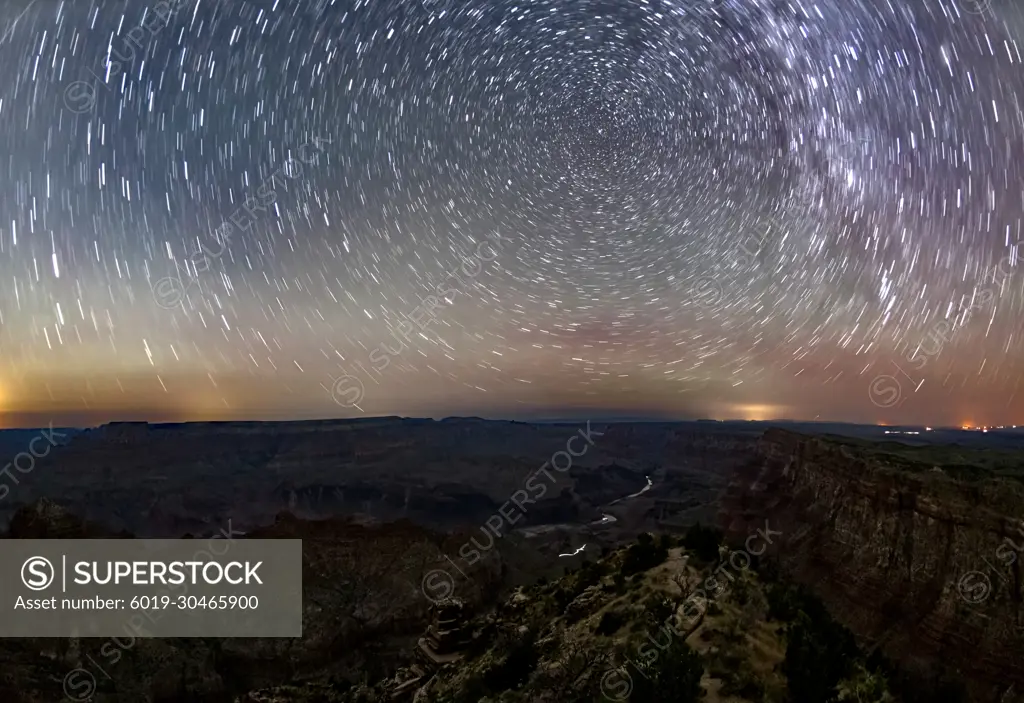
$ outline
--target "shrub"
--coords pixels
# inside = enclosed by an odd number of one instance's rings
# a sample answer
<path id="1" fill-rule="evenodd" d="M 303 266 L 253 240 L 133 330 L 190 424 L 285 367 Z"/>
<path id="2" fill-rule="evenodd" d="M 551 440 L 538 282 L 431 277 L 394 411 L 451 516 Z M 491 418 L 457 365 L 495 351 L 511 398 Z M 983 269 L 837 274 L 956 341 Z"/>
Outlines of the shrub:
<path id="1" fill-rule="evenodd" d="M 639 536 L 638 541 L 627 549 L 620 572 L 625 576 L 632 576 L 646 571 L 664 562 L 668 555 L 668 551 L 659 544 L 656 544 L 650 534 L 644 533 Z"/>
<path id="2" fill-rule="evenodd" d="M 791 700 L 797 703 L 832 700 L 837 694 L 837 684 L 849 675 L 852 662 L 858 654 L 850 633 L 837 625 L 826 615 L 827 620 L 814 620 L 804 612 L 800 611 L 795 622 L 787 629 L 787 645 L 785 659 L 782 664 L 782 673 L 786 676 Z"/>
<path id="3" fill-rule="evenodd" d="M 801 606 L 799 594 L 795 589 L 773 582 L 766 590 L 766 598 L 768 606 L 768 618 L 782 622 L 789 622 L 794 621 Z"/>
<path id="4" fill-rule="evenodd" d="M 739 605 L 744 606 L 751 602 L 750 583 L 741 572 L 734 581 L 732 587 L 732 597 Z"/>
<path id="5" fill-rule="evenodd" d="M 553 592 L 553 597 L 558 614 L 564 612 L 567 607 L 575 598 L 575 594 L 570 590 L 564 587 L 559 587 Z"/>
<path id="6" fill-rule="evenodd" d="M 877 671 L 880 665 L 879 660 L 873 656 L 866 665 L 851 632 L 834 620 L 819 599 L 802 587 L 787 586 L 779 580 L 768 585 L 766 592 L 769 618 L 789 623 L 786 629 L 787 646 L 785 658 L 780 668 L 787 680 L 789 700 L 798 703 L 806 701 L 859 700 L 865 703 L 888 700 L 887 683 L 883 674 Z"/>
<path id="7" fill-rule="evenodd" d="M 730 696 L 736 696 L 747 700 L 756 701 L 763 700 L 765 691 L 763 683 L 747 660 L 742 660 L 736 666 L 729 669 L 723 678 L 723 685 L 720 690 L 723 695 Z"/>
<path id="8" fill-rule="evenodd" d="M 704 670 L 700 657 L 681 638 L 672 638 L 664 650 L 649 652 L 643 658 L 645 664 L 640 664 L 641 675 L 632 678 L 634 686 L 630 695 L 630 700 L 646 703 L 695 703 L 700 700 L 703 693 L 700 683 Z"/>
<path id="9" fill-rule="evenodd" d="M 582 609 L 578 607 L 576 608 L 568 608 L 563 615 L 565 623 L 568 625 L 572 625 L 578 622 L 589 614 Z"/>
<path id="10" fill-rule="evenodd" d="M 455 703 L 477 703 L 488 696 L 490 692 L 484 681 L 484 675 L 474 673 L 469 676 L 463 684 L 461 689 L 455 699 Z"/>
<path id="11" fill-rule="evenodd" d="M 942 662 L 934 662 L 921 666 L 906 667 L 902 669 L 897 668 L 876 650 L 868 660 L 867 668 L 886 678 L 890 688 L 905 703 L 968 703 L 969 699 L 966 687 L 960 676 Z"/>
<path id="12" fill-rule="evenodd" d="M 687 550 L 691 551 L 701 560 L 707 562 L 713 562 L 717 560 L 719 555 L 719 547 L 722 542 L 723 532 L 711 527 L 705 528 L 698 522 L 687 531 L 682 543 Z"/>
<path id="13" fill-rule="evenodd" d="M 609 610 L 604 613 L 595 631 L 596 634 L 609 636 L 614 634 L 620 630 L 627 620 L 623 613 L 613 610 Z"/>
<path id="14" fill-rule="evenodd" d="M 894 700 L 888 689 L 887 681 L 881 673 L 869 671 L 864 665 L 858 664 L 850 678 L 839 683 L 837 701 L 849 701 L 857 703 L 890 703 Z"/>
<path id="15" fill-rule="evenodd" d="M 589 587 L 597 584 L 601 579 L 604 573 L 604 569 L 599 565 L 585 562 L 575 578 L 575 590 L 577 594 Z"/>
<path id="16" fill-rule="evenodd" d="M 508 653 L 501 661 L 491 666 L 484 674 L 482 678 L 482 683 L 487 690 L 494 693 L 518 689 L 526 682 L 536 666 L 539 659 L 534 633 L 529 632 L 525 635 L 508 641 Z"/>
<path id="17" fill-rule="evenodd" d="M 666 622 L 676 609 L 673 605 L 665 596 L 659 594 L 654 594 L 645 602 L 646 613 L 649 620 L 655 627 L 659 627 Z"/>
<path id="18" fill-rule="evenodd" d="M 723 629 L 722 635 L 725 641 L 731 643 L 735 644 L 744 640 L 746 636 L 746 632 L 743 628 L 738 620 L 733 619 L 729 621 Z"/>

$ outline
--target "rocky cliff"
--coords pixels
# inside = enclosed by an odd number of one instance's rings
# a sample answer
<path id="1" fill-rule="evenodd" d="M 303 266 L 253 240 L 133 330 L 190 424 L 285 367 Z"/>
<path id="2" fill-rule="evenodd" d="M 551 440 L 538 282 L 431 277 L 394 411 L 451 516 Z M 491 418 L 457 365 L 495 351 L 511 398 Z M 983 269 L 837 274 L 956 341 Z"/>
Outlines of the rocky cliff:
<path id="1" fill-rule="evenodd" d="M 722 523 L 728 536 L 741 540 L 763 528 L 768 518 L 775 534 L 768 554 L 784 574 L 811 589 L 827 604 L 831 612 L 870 648 L 878 649 L 912 680 L 934 683 L 938 675 L 961 677 L 974 701 L 1010 701 L 1024 691 L 1024 615 L 1021 564 L 1024 540 L 1024 484 L 1006 474 L 1023 460 L 952 448 L 917 448 L 802 435 L 782 430 L 768 430 L 759 442 L 756 460 L 736 472 L 722 503 Z"/>

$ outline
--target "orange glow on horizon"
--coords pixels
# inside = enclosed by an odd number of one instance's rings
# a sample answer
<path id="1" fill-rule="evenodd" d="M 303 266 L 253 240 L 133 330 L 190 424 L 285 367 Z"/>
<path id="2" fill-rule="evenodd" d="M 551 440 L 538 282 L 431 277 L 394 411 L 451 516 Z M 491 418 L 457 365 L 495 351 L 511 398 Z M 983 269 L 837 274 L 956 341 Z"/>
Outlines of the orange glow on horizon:
<path id="1" fill-rule="evenodd" d="M 782 414 L 783 406 L 768 404 L 747 404 L 735 406 L 735 412 L 739 413 L 740 419 L 751 421 L 764 421 L 778 419 Z"/>

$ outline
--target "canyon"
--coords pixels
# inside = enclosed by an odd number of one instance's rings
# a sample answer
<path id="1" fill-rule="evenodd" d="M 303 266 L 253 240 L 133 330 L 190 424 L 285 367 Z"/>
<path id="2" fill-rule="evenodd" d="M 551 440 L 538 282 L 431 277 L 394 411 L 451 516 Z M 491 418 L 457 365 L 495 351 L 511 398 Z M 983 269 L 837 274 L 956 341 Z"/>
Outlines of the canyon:
<path id="1" fill-rule="evenodd" d="M 119 423 L 72 434 L 0 501 L 7 539 L 74 537 L 206 537 L 226 528 L 246 538 L 301 537 L 304 547 L 304 634 L 300 640 L 139 640 L 117 650 L 116 676 L 98 679 L 94 701 L 320 701 L 303 693 L 253 693 L 294 680 L 340 681 L 383 680 L 407 668 L 433 613 L 422 591 L 424 578 L 473 545 L 482 548 L 458 594 L 468 618 L 484 619 L 521 588 L 554 595 L 609 553 L 620 563 L 623 546 L 645 533 L 679 535 L 699 523 L 720 525 L 727 543 L 741 545 L 759 531 L 772 530 L 761 568 L 813 593 L 869 654 L 889 662 L 904 701 L 962 700 L 1011 703 L 1024 691 L 1024 577 L 1024 454 L 1014 448 L 893 442 L 724 423 L 519 423 L 457 418 L 442 421 L 379 418 L 356 421 L 158 425 Z M 58 700 L 65 673 L 112 657 L 108 641 L 3 640 L 0 697 L 26 703 Z M 510 500 L 547 465 L 546 492 L 508 519 Z M 572 436 L 594 439 L 577 447 L 565 471 L 549 467 Z M 777 625 L 756 626 L 784 649 Z M 967 698 L 946 697 L 941 691 L 963 685 Z M 778 689 L 778 676 L 764 671 L 762 677 Z M 671 558 L 681 565 L 689 558 L 684 550 Z M 620 589 L 608 573 L 603 588 Z"/>
<path id="2" fill-rule="evenodd" d="M 772 428 L 759 441 L 756 459 L 736 473 L 721 502 L 721 523 L 727 534 L 739 539 L 763 527 L 766 520 L 783 533 L 767 554 L 783 573 L 817 594 L 837 619 L 852 630 L 867 648 L 883 653 L 921 686 L 954 673 L 965 680 L 972 701 L 1010 701 L 1024 691 L 1024 617 L 1021 563 L 1024 534 L 1024 484 L 1012 468 L 1024 469 L 1020 454 L 1003 457 L 958 448 L 910 449 L 898 444 L 870 444 L 834 437 L 809 436 Z"/>

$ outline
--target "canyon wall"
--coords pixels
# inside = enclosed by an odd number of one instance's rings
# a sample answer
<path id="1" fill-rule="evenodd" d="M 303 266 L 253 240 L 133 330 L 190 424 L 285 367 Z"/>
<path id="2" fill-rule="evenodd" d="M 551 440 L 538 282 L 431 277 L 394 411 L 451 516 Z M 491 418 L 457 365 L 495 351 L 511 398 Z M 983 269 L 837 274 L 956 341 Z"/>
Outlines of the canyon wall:
<path id="1" fill-rule="evenodd" d="M 971 701 L 1024 701 L 1024 696 L 1024 615 L 1021 562 L 1024 542 L 1024 483 L 1006 479 L 955 480 L 941 469 L 925 464 L 915 466 L 852 442 L 802 435 L 782 430 L 768 430 L 759 442 L 756 460 L 736 472 L 722 501 L 722 524 L 730 538 L 742 540 L 769 524 L 774 533 L 768 554 L 782 573 L 809 588 L 824 601 L 835 617 L 854 632 L 867 650 L 877 649 L 912 676 L 940 670 L 953 671 L 966 682 Z"/>

